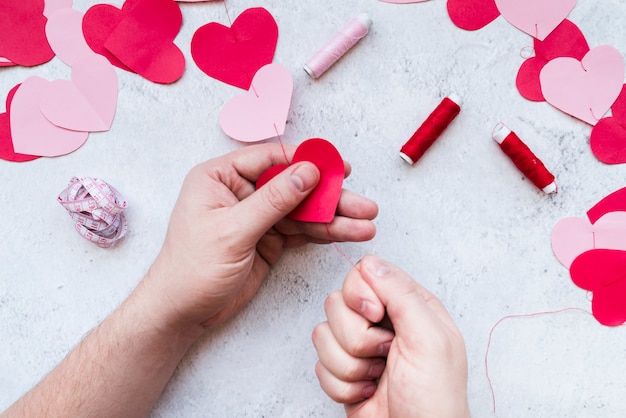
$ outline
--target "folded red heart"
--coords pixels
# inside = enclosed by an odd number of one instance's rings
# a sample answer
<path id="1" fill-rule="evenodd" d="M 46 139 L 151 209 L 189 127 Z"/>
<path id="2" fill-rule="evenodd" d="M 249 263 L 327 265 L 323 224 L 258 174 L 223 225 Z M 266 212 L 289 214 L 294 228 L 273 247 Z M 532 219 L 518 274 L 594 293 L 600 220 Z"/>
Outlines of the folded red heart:
<path id="1" fill-rule="evenodd" d="M 169 84 L 178 80 L 183 74 L 185 67 L 184 55 L 173 42 L 182 25 L 182 14 L 177 3 L 172 0 L 126 0 L 121 10 L 111 5 L 95 5 L 87 11 L 83 20 L 83 29 L 87 43 L 96 52 L 108 58 L 111 63 L 123 69 L 132 71 L 155 83 Z"/>
<path id="2" fill-rule="evenodd" d="M 44 0 L 2 0 L 2 11 L 0 15 L 0 26 L 3 30 L 0 40 L 0 57 L 4 58 L 2 66 L 16 64 L 24 66 L 35 66 L 48 62 L 54 57 L 54 53 L 50 47 L 45 34 L 46 17 L 44 15 Z"/>
<path id="3" fill-rule="evenodd" d="M 15 152 L 11 133 L 10 120 L 10 111 L 13 98 L 16 92 L 21 85 L 22 84 L 18 84 L 9 91 L 6 100 L 6 112 L 1 114 L 0 115 L 0 158 L 8 161 L 19 162 L 24 162 L 31 161 L 40 157 L 36 156 L 21 154 Z"/>
<path id="4" fill-rule="evenodd" d="M 287 216 L 292 219 L 305 222 L 328 223 L 333 220 L 340 199 L 345 172 L 343 159 L 335 147 L 329 142 L 320 138 L 314 138 L 305 141 L 297 148 L 293 158 L 291 164 L 303 161 L 309 161 L 316 165 L 320 172 L 320 180 L 318 184 L 308 197 L 292 212 Z M 258 190 L 260 188 L 289 166 L 285 165 L 277 165 L 270 168 L 260 176 L 256 184 Z"/>
<path id="5" fill-rule="evenodd" d="M 278 34 L 278 27 L 272 15 L 265 8 L 250 8 L 241 13 L 235 20 L 230 28 L 215 22 L 203 26 L 196 31 L 191 42 L 191 50 L 192 56 L 199 68 L 209 76 L 228 84 L 248 90 L 254 76 L 260 68 L 272 62 L 277 44 Z"/>

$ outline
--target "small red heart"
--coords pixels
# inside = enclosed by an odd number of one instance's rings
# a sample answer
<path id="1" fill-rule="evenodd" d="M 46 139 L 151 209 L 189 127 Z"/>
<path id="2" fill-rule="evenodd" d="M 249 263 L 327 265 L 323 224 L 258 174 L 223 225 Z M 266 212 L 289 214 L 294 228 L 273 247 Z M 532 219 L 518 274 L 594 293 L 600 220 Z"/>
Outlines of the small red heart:
<path id="1" fill-rule="evenodd" d="M 617 99 L 611 107 L 612 116 L 603 118 L 593 127 L 590 138 L 590 146 L 594 155 L 601 161 L 607 164 L 617 164 L 626 163 L 626 83 L 622 89 Z"/>
<path id="2" fill-rule="evenodd" d="M 293 211 L 287 216 L 291 219 L 306 222 L 328 223 L 333 220 L 341 194 L 343 182 L 345 176 L 343 159 L 335 147 L 329 142 L 320 138 L 314 138 L 305 141 L 297 148 L 291 164 L 303 161 L 309 161 L 316 165 L 320 172 L 320 180 L 318 184 L 305 200 Z M 257 189 L 261 187 L 278 174 L 287 168 L 287 165 L 275 165 L 266 170 L 259 178 L 256 183 Z"/>
<path id="3" fill-rule="evenodd" d="M 35 156 L 15 153 L 11 134 L 10 119 L 10 110 L 12 101 L 15 94 L 21 85 L 22 84 L 18 84 L 9 91 L 6 101 L 6 112 L 1 114 L 0 115 L 0 158 L 8 161 L 19 162 L 25 162 L 34 160 L 40 158 L 39 156 Z"/>
<path id="4" fill-rule="evenodd" d="M 448 0 L 447 5 L 448 12 L 451 19 L 455 25 L 463 29 L 471 31 L 477 30 L 482 28 L 490 23 L 498 17 L 500 13 L 496 5 L 495 0 Z"/>
<path id="5" fill-rule="evenodd" d="M 83 21 L 83 32 L 88 43 L 95 52 L 103 54 L 115 65 L 126 70 L 130 69 L 145 78 L 156 83 L 169 84 L 177 80 L 182 76 L 185 66 L 184 56 L 180 49 L 173 43 L 182 25 L 182 14 L 177 3 L 172 0 L 128 0 L 120 10 L 112 6 L 98 5 L 89 9 Z"/>
<path id="6" fill-rule="evenodd" d="M 592 305 L 592 312 L 594 316 L 601 324 L 609 326 L 617 326 L 626 322 L 626 251 L 606 249 L 594 249 L 586 252 L 578 256 L 573 262 L 570 268 L 570 275 L 572 280 L 577 286 L 593 292 Z"/>
<path id="7" fill-rule="evenodd" d="M 44 0 L 2 0 L 2 11 L 0 15 L 0 27 L 2 27 L 2 35 L 0 39 L 0 56 L 15 64 L 26 66 L 34 66 L 48 62 L 55 56 L 49 44 L 45 32 L 46 18 L 43 14 L 44 10 Z"/>
<path id="8" fill-rule="evenodd" d="M 516 80 L 516 85 L 519 92 L 526 99 L 539 102 L 545 101 L 541 88 L 539 75 L 541 71 L 548 61 L 540 57 L 532 57 L 523 62 L 518 72 Z"/>
<path id="9" fill-rule="evenodd" d="M 192 56 L 199 68 L 209 76 L 228 84 L 248 90 L 255 74 L 262 67 L 272 62 L 277 44 L 278 34 L 278 27 L 272 15 L 265 8 L 250 8 L 241 13 L 235 20 L 230 28 L 215 22 L 210 23 L 201 27 L 195 32 L 191 44 L 191 50 Z"/>

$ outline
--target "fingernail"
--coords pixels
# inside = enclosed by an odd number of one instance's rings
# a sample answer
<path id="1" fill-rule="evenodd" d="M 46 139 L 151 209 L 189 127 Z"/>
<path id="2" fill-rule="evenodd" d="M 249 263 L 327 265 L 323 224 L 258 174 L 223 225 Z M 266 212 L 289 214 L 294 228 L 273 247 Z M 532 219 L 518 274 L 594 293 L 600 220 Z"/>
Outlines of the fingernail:
<path id="1" fill-rule="evenodd" d="M 391 347 L 391 342 L 387 342 L 378 346 L 377 351 L 377 355 L 381 356 L 385 356 L 389 353 L 390 345 Z"/>
<path id="2" fill-rule="evenodd" d="M 367 267 L 369 272 L 379 277 L 383 277 L 391 273 L 391 269 L 388 264 L 379 258 L 372 255 L 367 261 Z"/>
<path id="3" fill-rule="evenodd" d="M 381 376 L 384 370 L 386 362 L 382 360 L 376 360 L 371 366 L 368 372 L 368 377 L 371 378 L 377 378 Z"/>
<path id="4" fill-rule="evenodd" d="M 363 388 L 362 393 L 363 398 L 371 398 L 374 394 L 375 393 L 377 388 L 375 384 L 369 384 Z"/>
<path id="5" fill-rule="evenodd" d="M 291 175 L 291 179 L 292 183 L 298 191 L 303 192 L 308 191 L 316 185 L 318 175 L 315 169 L 311 163 L 303 163 L 293 171 Z"/>
<path id="6" fill-rule="evenodd" d="M 371 317 L 369 316 L 374 313 L 374 304 L 369 301 L 365 300 L 361 302 L 360 307 L 360 311 L 362 315 L 366 318 L 367 318 Z"/>

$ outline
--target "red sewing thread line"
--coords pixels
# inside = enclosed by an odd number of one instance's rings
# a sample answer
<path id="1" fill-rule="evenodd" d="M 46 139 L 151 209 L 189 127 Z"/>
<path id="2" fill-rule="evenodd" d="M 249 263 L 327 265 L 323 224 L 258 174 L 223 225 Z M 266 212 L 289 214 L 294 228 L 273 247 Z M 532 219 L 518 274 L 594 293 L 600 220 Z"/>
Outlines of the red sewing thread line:
<path id="1" fill-rule="evenodd" d="M 485 357 L 485 370 L 491 394 L 492 395 L 493 409 L 494 415 L 496 412 L 496 402 L 495 393 L 489 373 L 488 358 L 494 331 L 502 322 L 508 319 L 529 318 L 539 316 L 550 315 L 573 311 L 577 311 L 592 315 L 592 313 L 582 308 L 571 307 L 553 311 L 549 311 L 526 314 L 518 314 L 505 316 L 498 320 L 493 326 L 490 331 L 487 346 Z"/>
<path id="2" fill-rule="evenodd" d="M 442 101 L 415 132 L 407 142 L 401 149 L 400 154 L 403 159 L 411 164 L 415 164 L 435 142 L 460 112 L 460 104 L 454 101 L 450 97 L 446 97 Z M 461 99 L 453 98 L 459 102 Z"/>
<path id="3" fill-rule="evenodd" d="M 537 187 L 542 190 L 555 182 L 555 176 L 545 167 L 543 163 L 512 130 L 499 145 L 503 151 L 512 161 L 519 170 Z"/>
<path id="4" fill-rule="evenodd" d="M 334 240 L 330 232 L 329 228 L 329 224 L 324 224 L 326 229 L 327 234 L 331 242 L 331 243 L 335 249 L 344 259 L 348 261 L 348 262 L 353 268 L 357 268 L 355 264 L 352 261 L 339 247 Z"/>

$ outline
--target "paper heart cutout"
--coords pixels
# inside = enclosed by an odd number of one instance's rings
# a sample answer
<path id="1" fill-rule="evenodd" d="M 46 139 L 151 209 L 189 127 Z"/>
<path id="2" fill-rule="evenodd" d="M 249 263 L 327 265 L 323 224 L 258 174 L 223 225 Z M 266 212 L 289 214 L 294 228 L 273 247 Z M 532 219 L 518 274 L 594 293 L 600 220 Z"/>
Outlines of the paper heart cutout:
<path id="1" fill-rule="evenodd" d="M 200 69 L 209 76 L 228 84 L 248 90 L 254 76 L 260 68 L 272 62 L 277 44 L 278 34 L 278 27 L 272 15 L 265 8 L 250 8 L 241 13 L 235 20 L 230 28 L 215 22 L 210 23 L 199 28 L 193 36 L 191 44 L 192 57 Z"/>
<path id="2" fill-rule="evenodd" d="M 576 4 L 576 0 L 553 0 L 549 1 L 541 0 L 494 0 L 499 11 L 506 20 L 514 26 L 533 37 L 542 40 L 546 38 L 569 14 Z"/>
<path id="3" fill-rule="evenodd" d="M 278 64 L 268 64 L 259 70 L 253 79 L 250 91 L 246 93 L 236 96 L 227 102 L 220 113 L 219 119 L 220 125 L 225 133 L 232 138 L 244 142 L 254 142 L 278 136 L 283 134 L 290 106 L 293 88 L 293 81 L 290 72 Z"/>
<path id="4" fill-rule="evenodd" d="M 611 46 L 599 46 L 589 51 L 581 61 L 568 57 L 562 57 L 551 60 L 543 68 L 540 75 L 541 88 L 546 101 L 555 107 L 594 126 L 598 121 L 609 109 L 620 93 L 624 80 L 624 61 L 621 53 Z"/>
<path id="5" fill-rule="evenodd" d="M 44 10 L 44 0 L 2 0 L 2 13 L 0 13 L 0 25 L 3 31 L 0 40 L 0 55 L 12 63 L 24 66 L 34 66 L 49 62 L 55 55 L 48 43 L 45 32 L 46 18 L 43 14 Z"/>
<path id="6" fill-rule="evenodd" d="M 45 5 L 43 14 L 49 19 L 54 13 L 63 9 L 68 9 L 72 7 L 73 0 L 45 0 Z"/>
<path id="7" fill-rule="evenodd" d="M 40 109 L 41 96 L 43 91 L 48 87 L 50 81 L 34 76 L 25 80 L 15 94 L 11 106 L 10 117 L 11 131 L 15 152 L 23 154 L 52 157 L 67 154 L 74 151 L 84 144 L 88 136 L 88 132 L 72 131 L 58 127 L 50 122 L 43 114 Z"/>
<path id="8" fill-rule="evenodd" d="M 602 199 L 587 212 L 587 216 L 591 223 L 595 223 L 602 217 L 611 212 L 626 212 L 626 188 L 622 188 L 608 195 Z"/>
<path id="9" fill-rule="evenodd" d="M 184 55 L 173 42 L 182 25 L 182 14 L 177 3 L 172 0 L 127 0 L 121 10 L 109 5 L 96 5 L 88 10 L 83 21 L 83 29 L 86 40 L 92 50 L 108 58 L 111 63 L 123 69 L 130 70 L 155 83 L 168 84 L 176 81 L 184 74 L 185 64 Z"/>
<path id="10" fill-rule="evenodd" d="M 305 141 L 297 148 L 291 163 L 294 164 L 303 161 L 309 161 L 316 165 L 320 172 L 320 180 L 317 186 L 297 208 L 287 216 L 291 219 L 305 222 L 330 223 L 333 219 L 341 196 L 343 181 L 345 176 L 343 159 L 335 147 L 329 142 L 320 138 L 314 138 Z M 258 178 L 256 185 L 258 190 L 276 175 L 286 169 L 287 165 L 277 165 L 271 167 Z"/>
<path id="11" fill-rule="evenodd" d="M 448 14 L 455 25 L 463 29 L 472 31 L 480 29 L 487 25 L 501 15 L 494 0 L 448 0 L 447 5 Z"/>
<path id="12" fill-rule="evenodd" d="M 613 117 L 608 117 L 600 120 L 593 128 L 590 138 L 590 146 L 593 153 L 599 160 L 607 164 L 619 164 L 626 163 L 626 121 L 623 122 Z"/>
<path id="13" fill-rule="evenodd" d="M 521 95 L 527 99 L 533 101 L 544 101 L 545 99 L 541 90 L 540 77 L 540 73 L 543 68 L 549 61 L 558 57 L 570 57 L 581 60 L 589 50 L 588 44 L 584 36 L 578 27 L 572 22 L 566 19 L 561 24 L 556 27 L 544 41 L 534 39 L 534 46 L 535 56 L 526 60 L 519 69 L 516 80 L 516 85 Z"/>
<path id="14" fill-rule="evenodd" d="M 592 312 L 594 316 L 601 324 L 609 326 L 617 326 L 626 322 L 626 251 L 600 249 L 586 252 L 577 257 L 572 264 L 570 270 L 571 279 L 577 286 L 593 292 L 592 303 Z"/>
<path id="15" fill-rule="evenodd" d="M 602 248 L 605 249 L 615 249 L 626 250 L 626 212 L 610 212 L 603 216 L 596 222 L 592 225 L 588 219 L 575 217 L 565 218 L 558 222 L 553 229 L 551 237 L 551 242 L 553 251 L 556 257 L 565 267 L 569 267 L 577 256 L 589 250 Z"/>
<path id="16" fill-rule="evenodd" d="M 13 98 L 16 92 L 22 84 L 18 84 L 9 91 L 6 101 L 6 112 L 1 114 L 0 115 L 0 159 L 15 162 L 25 162 L 40 158 L 39 156 L 35 156 L 15 153 L 11 134 L 10 121 L 10 110 Z"/>
<path id="17" fill-rule="evenodd" d="M 72 68 L 72 81 L 62 80 L 56 80 L 50 83 L 41 95 L 41 111 L 51 122 L 60 127 L 76 131 L 96 132 L 109 130 L 112 124 L 116 109 L 118 96 L 118 84 L 117 75 L 113 67 L 104 57 L 94 54 L 93 56 L 85 57 L 82 62 Z"/>
<path id="18" fill-rule="evenodd" d="M 76 10 L 70 8 L 66 8 L 53 13 L 49 18 L 46 27 L 46 34 L 51 47 L 55 53 L 63 62 L 72 67 L 82 64 L 82 61 L 88 57 L 97 56 L 90 48 L 85 40 L 82 29 L 83 14 Z"/>

